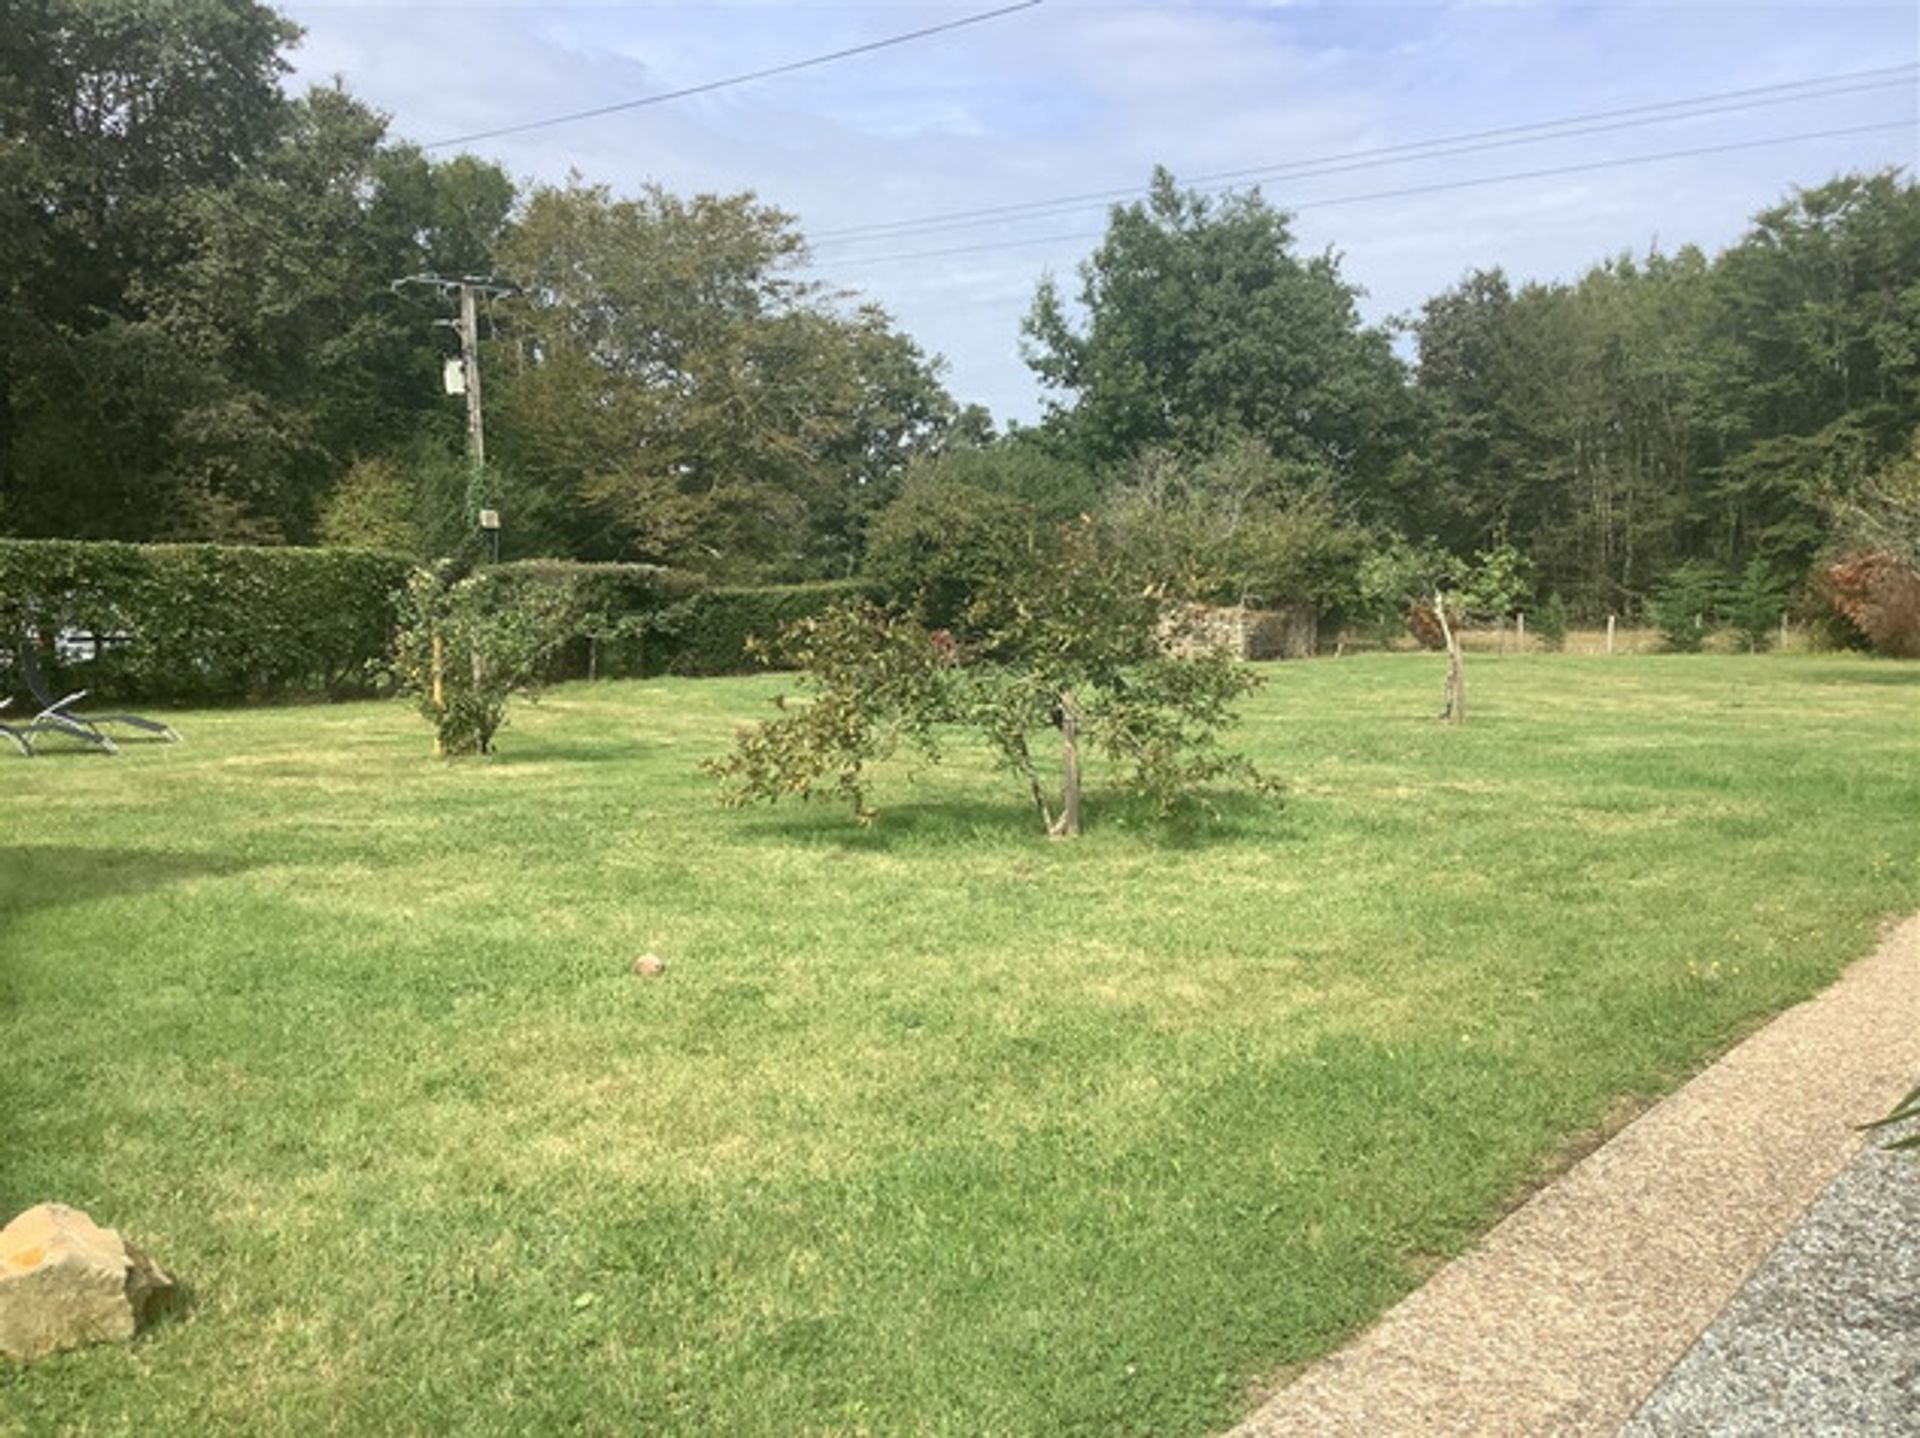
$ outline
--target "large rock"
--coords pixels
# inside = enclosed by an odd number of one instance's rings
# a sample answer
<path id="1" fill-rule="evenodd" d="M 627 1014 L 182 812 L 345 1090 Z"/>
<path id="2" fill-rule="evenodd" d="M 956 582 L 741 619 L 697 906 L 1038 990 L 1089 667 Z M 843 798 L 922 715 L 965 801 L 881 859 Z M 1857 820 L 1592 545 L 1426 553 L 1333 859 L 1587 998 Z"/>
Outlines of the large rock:
<path id="1" fill-rule="evenodd" d="M 172 1277 L 113 1230 L 98 1227 L 85 1212 L 49 1202 L 27 1210 L 0 1231 L 0 1356 L 27 1363 L 56 1351 L 102 1341 L 123 1341 L 132 1337 L 138 1326 L 170 1301 L 176 1288 Z"/>

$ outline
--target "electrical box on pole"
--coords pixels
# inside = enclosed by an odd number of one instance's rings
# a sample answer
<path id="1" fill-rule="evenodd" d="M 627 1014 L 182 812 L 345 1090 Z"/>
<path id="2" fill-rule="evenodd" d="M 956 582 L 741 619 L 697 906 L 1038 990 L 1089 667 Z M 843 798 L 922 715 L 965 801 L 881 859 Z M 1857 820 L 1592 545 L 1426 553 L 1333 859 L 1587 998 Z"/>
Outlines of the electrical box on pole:
<path id="1" fill-rule="evenodd" d="M 489 277 L 450 277 L 425 273 L 394 280 L 391 286 L 396 291 L 407 285 L 424 285 L 458 297 L 458 319 L 452 323 L 460 335 L 461 355 L 443 362 L 443 386 L 448 395 L 465 397 L 467 416 L 467 452 L 471 466 L 477 471 L 485 467 L 484 427 L 478 342 L 477 303 L 478 296 L 500 297 L 518 293 L 516 288 Z"/>

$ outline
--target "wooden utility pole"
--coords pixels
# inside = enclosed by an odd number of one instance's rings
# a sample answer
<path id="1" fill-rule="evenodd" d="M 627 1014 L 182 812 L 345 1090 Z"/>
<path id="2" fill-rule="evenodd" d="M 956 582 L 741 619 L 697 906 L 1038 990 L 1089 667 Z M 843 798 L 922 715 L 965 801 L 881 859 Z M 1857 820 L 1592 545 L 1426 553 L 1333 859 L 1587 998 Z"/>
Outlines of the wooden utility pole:
<path id="1" fill-rule="evenodd" d="M 485 469 L 485 449 L 481 378 L 478 343 L 477 302 L 479 296 L 500 297 L 518 293 L 516 288 L 490 277 L 449 277 L 423 272 L 391 281 L 391 288 L 396 291 L 411 284 L 436 288 L 442 295 L 456 295 L 458 303 L 458 320 L 434 322 L 458 328 L 461 348 L 461 378 L 466 404 L 467 430 L 467 458 L 476 481 Z M 481 490 L 477 482 L 472 489 L 477 500 Z"/>
<path id="2" fill-rule="evenodd" d="M 485 451 L 477 325 L 476 284 L 466 281 L 458 283 L 459 307 L 459 326 L 465 382 L 468 458 L 475 472 L 485 469 Z"/>

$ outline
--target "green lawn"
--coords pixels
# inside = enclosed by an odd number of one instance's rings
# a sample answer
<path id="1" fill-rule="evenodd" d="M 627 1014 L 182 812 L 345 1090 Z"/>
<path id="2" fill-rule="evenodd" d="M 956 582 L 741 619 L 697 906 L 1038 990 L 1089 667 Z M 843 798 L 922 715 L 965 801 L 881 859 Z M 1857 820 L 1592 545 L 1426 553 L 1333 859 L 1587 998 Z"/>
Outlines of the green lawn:
<path id="1" fill-rule="evenodd" d="M 973 760 L 880 785 L 881 823 L 864 831 L 831 806 L 724 811 L 696 769 L 781 681 L 661 681 L 569 687 L 518 713 L 493 761 L 435 763 L 424 724 L 399 704 L 186 714 L 184 745 L 0 762 L 0 1209 L 57 1197 L 127 1231 L 192 1285 L 190 1307 L 136 1341 L 0 1371 L 0 1429 L 75 1433 L 1204 1434 L 1236 1419 L 1267 1376 L 1333 1347 L 1464 1245 L 1627 1097 L 1659 1093 L 1869 948 L 1882 918 L 1920 907 L 1920 667 L 1838 658 L 1475 658 L 1471 728 L 1435 725 L 1441 664 L 1432 657 L 1378 656 L 1277 667 L 1248 710 L 1246 745 L 1292 788 L 1284 807 L 1229 801 L 1212 824 L 1166 830 L 1095 796 L 1083 841 L 1049 845 L 1015 785 Z M 671 965 L 653 981 L 627 972 L 650 949 Z"/>

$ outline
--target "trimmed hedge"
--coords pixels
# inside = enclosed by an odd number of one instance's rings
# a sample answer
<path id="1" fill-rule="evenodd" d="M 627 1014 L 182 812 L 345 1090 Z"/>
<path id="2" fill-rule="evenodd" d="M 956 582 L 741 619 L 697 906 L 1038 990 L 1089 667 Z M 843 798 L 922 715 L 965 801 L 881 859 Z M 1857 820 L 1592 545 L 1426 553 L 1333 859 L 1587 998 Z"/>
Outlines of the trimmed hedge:
<path id="1" fill-rule="evenodd" d="M 610 628 L 623 616 L 652 612 L 703 591 L 705 582 L 700 575 L 649 564 L 591 563 L 552 559 L 532 559 L 487 566 L 475 572 L 496 586 L 504 600 L 523 587 L 537 585 L 568 588 L 577 607 L 602 628 Z"/>
<path id="2" fill-rule="evenodd" d="M 50 682 L 101 697 L 177 703 L 225 703 L 295 694 L 364 693 L 387 647 L 394 620 L 394 597 L 411 565 L 405 556 L 363 550 L 242 547 L 200 544 L 157 545 L 51 540 L 0 540 L 0 655 L 11 649 L 24 629 L 36 633 Z M 76 635 L 100 636 L 105 645 L 95 659 L 65 659 L 58 640 Z"/>
<path id="3" fill-rule="evenodd" d="M 859 581 L 828 581 L 804 584 L 755 587 L 719 587 L 694 595 L 660 616 L 660 637 L 649 645 L 649 673 L 660 667 L 673 674 L 694 676 L 739 673 L 762 667 L 747 651 L 749 637 L 774 642 L 789 623 L 820 614 L 834 604 L 868 594 L 868 586 Z"/>
<path id="4" fill-rule="evenodd" d="M 51 683 L 125 701 L 219 704 L 302 695 L 347 696 L 371 691 L 389 652 L 398 595 L 415 563 L 406 556 L 361 550 L 0 539 L 0 657 L 25 628 L 36 632 Z M 581 634 L 561 656 L 549 678 L 730 674 L 761 667 L 746 649 L 749 636 L 775 641 L 786 625 L 867 591 L 859 581 L 839 581 L 780 586 L 706 588 L 701 576 L 651 565 L 528 560 L 485 568 L 504 605 L 525 585 L 571 587 L 585 618 Z M 63 658 L 57 640 L 99 635 L 105 642 L 97 658 Z"/>
<path id="5" fill-rule="evenodd" d="M 488 567 L 478 572 L 493 583 L 495 602 L 510 605 L 515 594 L 535 585 L 567 589 L 582 620 L 579 634 L 556 655 L 543 676 L 549 683 L 565 679 L 634 677 L 662 671 L 655 656 L 662 624 L 669 624 L 684 602 L 703 591 L 705 580 L 698 574 L 647 564 L 596 563 L 536 558 Z"/>

